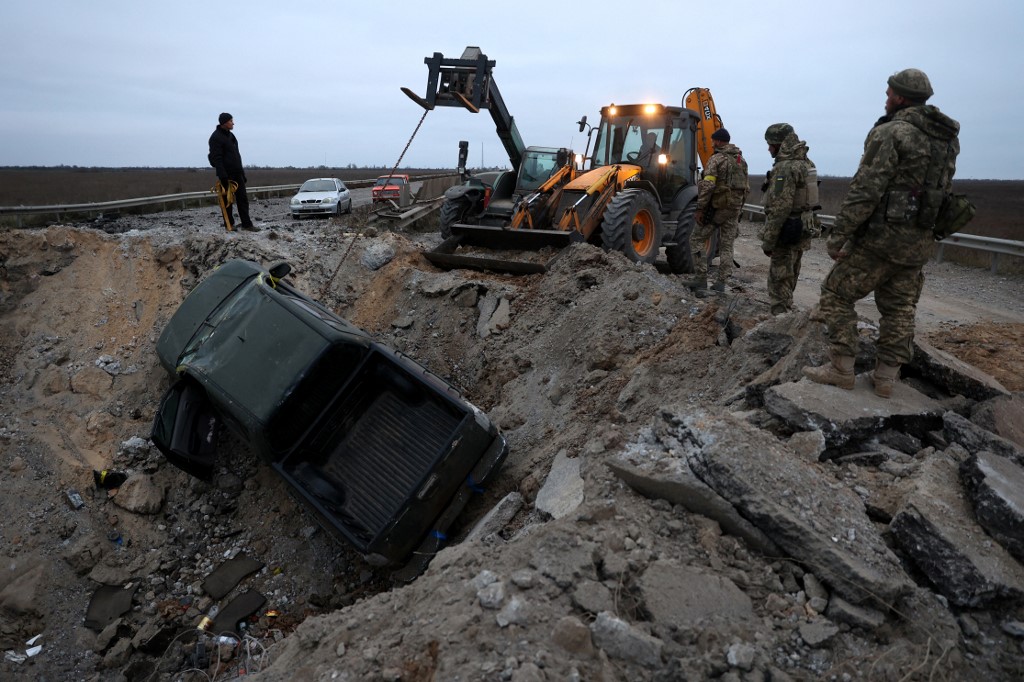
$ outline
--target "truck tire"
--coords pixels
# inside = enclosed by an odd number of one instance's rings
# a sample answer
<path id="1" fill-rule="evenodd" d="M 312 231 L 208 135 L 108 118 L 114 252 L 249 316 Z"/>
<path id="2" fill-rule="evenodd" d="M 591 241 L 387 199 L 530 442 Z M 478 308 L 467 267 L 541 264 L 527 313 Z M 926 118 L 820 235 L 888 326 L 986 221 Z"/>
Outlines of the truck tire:
<path id="1" fill-rule="evenodd" d="M 670 270 L 673 274 L 686 274 L 694 272 L 694 268 L 690 243 L 690 237 L 695 223 L 696 201 L 691 201 L 680 214 L 676 224 L 675 245 L 666 247 L 666 255 Z"/>
<path id="2" fill-rule="evenodd" d="M 447 200 L 442 204 L 439 215 L 440 232 L 442 237 L 446 239 L 452 236 L 452 225 L 462 220 L 466 211 L 467 205 L 462 199 L 456 200 Z"/>
<path id="3" fill-rule="evenodd" d="M 623 252 L 632 262 L 654 263 L 658 255 L 661 243 L 662 222 L 660 209 L 656 200 L 645 190 L 623 190 L 613 198 L 605 212 L 601 226 L 602 243 L 605 249 Z"/>

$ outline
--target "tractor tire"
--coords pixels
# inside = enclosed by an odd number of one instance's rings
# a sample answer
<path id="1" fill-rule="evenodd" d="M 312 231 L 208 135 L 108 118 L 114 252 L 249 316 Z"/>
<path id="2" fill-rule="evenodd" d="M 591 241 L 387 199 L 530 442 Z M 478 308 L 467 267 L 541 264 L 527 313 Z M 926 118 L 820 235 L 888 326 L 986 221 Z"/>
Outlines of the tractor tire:
<path id="1" fill-rule="evenodd" d="M 441 236 L 446 239 L 452 236 L 452 225 L 463 220 L 467 207 L 465 202 L 461 200 L 446 200 L 442 205 L 439 214 L 439 223 Z"/>
<path id="2" fill-rule="evenodd" d="M 676 226 L 675 245 L 666 247 L 666 256 L 671 272 L 675 274 L 688 274 L 694 272 L 694 268 L 690 240 L 690 236 L 695 225 L 696 201 L 690 201 L 679 215 Z"/>
<path id="3" fill-rule="evenodd" d="M 645 190 L 623 190 L 613 198 L 605 212 L 601 226 L 602 243 L 605 249 L 623 252 L 632 262 L 654 263 L 658 255 L 661 243 L 662 223 L 661 213 L 657 201 Z"/>

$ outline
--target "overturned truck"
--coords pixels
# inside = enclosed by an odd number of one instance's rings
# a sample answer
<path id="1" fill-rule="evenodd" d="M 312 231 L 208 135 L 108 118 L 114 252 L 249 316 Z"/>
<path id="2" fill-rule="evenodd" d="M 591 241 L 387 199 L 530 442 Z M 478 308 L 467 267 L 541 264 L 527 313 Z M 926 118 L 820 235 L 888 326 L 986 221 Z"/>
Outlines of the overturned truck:
<path id="1" fill-rule="evenodd" d="M 373 565 L 403 567 L 404 574 L 414 576 L 443 544 L 449 527 L 472 495 L 494 475 L 507 454 L 507 444 L 495 425 L 452 386 L 411 359 L 375 341 L 369 335 L 283 281 L 291 269 L 283 263 L 267 269 L 251 261 L 231 260 L 214 270 L 185 299 L 163 330 L 156 346 L 161 363 L 176 380 L 163 397 L 152 427 L 151 439 L 172 464 L 199 478 L 210 481 L 217 471 L 217 432 L 225 425 L 269 463 L 328 530 L 353 546 Z"/>

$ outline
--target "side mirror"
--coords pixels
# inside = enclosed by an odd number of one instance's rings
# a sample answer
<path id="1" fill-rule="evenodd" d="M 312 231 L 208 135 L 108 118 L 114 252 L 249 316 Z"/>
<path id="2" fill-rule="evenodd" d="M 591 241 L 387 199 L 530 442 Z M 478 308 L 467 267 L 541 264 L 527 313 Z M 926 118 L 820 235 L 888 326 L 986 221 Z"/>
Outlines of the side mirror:
<path id="1" fill-rule="evenodd" d="M 578 123 L 579 127 L 579 132 L 584 132 L 586 126 L 587 120 L 586 114 L 585 116 L 584 114 Z"/>

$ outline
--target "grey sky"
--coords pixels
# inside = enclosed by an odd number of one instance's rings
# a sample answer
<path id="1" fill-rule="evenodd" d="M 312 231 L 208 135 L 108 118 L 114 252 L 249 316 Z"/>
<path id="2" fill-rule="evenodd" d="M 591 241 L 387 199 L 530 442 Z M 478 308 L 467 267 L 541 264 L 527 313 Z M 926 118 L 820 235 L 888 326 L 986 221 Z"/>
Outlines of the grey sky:
<path id="1" fill-rule="evenodd" d="M 244 163 L 263 166 L 394 165 L 424 111 L 399 91 L 401 85 L 424 94 L 427 74 L 423 59 L 436 51 L 458 58 L 466 45 L 477 45 L 496 63 L 494 77 L 527 145 L 585 147 L 576 123 L 584 113 L 594 122 L 603 104 L 655 101 L 676 105 L 690 86 L 710 87 L 720 116 L 757 174 L 771 166 L 762 132 L 772 122 L 792 122 L 823 175 L 852 175 L 867 131 L 883 110 L 887 77 L 899 69 L 916 66 L 930 75 L 936 94 L 930 102 L 962 123 L 958 178 L 1024 179 L 1020 157 L 1024 144 L 1019 112 L 1024 111 L 1024 3 L 1004 1 L 891 0 L 692 3 L 681 1 L 571 3 L 520 1 L 512 14 L 499 12 L 508 2 L 296 2 L 253 0 L 244 3 L 35 0 L 0 4 L 0 165 L 157 166 L 206 166 L 206 142 L 221 110 L 233 113 Z M 454 167 L 460 138 L 471 141 L 470 165 L 508 164 L 489 115 L 441 107 L 429 114 L 401 162 L 406 167 Z"/>

